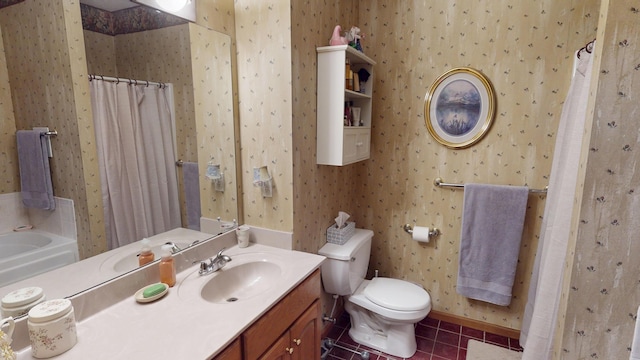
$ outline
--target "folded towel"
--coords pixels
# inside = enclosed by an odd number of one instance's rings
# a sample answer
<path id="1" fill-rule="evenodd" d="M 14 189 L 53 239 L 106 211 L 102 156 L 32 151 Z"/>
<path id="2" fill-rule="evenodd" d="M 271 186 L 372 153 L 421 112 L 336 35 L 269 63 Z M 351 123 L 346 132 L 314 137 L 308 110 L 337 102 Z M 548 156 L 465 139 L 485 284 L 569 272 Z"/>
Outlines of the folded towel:
<path id="1" fill-rule="evenodd" d="M 459 269 L 456 289 L 459 294 L 470 298 L 484 301 L 499 305 L 506 306 L 510 304 L 525 217 L 528 194 L 528 187 L 501 186 L 478 184 L 466 184 L 464 188 L 464 197 L 462 227 L 459 258 Z"/>
<path id="2" fill-rule="evenodd" d="M 637 311 L 634 331 L 631 349 L 630 360 L 640 360 L 640 306 Z"/>
<path id="3" fill-rule="evenodd" d="M 46 139 L 39 134 L 42 132 L 35 130 L 19 130 L 16 134 L 21 186 L 21 192 L 23 204 L 27 207 L 48 210 L 55 210 L 55 205 L 51 176 L 47 151 Z"/>
<path id="4" fill-rule="evenodd" d="M 182 166 L 186 208 L 187 216 L 187 225 L 189 229 L 200 231 L 200 226 L 201 208 L 200 197 L 198 164 L 191 162 L 184 162 Z"/>

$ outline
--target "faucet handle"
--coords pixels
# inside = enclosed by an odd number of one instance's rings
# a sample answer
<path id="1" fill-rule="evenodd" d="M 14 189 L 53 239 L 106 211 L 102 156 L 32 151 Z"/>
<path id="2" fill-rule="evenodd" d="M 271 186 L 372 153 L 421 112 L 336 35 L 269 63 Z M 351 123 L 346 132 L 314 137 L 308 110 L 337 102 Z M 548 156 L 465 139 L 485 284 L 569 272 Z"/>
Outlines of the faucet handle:
<path id="1" fill-rule="evenodd" d="M 225 248 L 223 248 L 218 252 L 216 257 L 219 258 L 223 256 L 223 251 L 227 249 Z"/>

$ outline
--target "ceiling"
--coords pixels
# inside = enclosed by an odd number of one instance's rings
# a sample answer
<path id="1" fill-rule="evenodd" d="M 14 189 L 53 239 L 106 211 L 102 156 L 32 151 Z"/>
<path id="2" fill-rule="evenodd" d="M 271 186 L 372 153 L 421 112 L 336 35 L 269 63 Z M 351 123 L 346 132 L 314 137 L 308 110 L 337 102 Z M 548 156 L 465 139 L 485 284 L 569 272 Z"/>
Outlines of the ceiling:
<path id="1" fill-rule="evenodd" d="M 111 12 L 128 8 L 139 6 L 140 5 L 128 0 L 80 0 L 81 3 L 97 8 Z"/>

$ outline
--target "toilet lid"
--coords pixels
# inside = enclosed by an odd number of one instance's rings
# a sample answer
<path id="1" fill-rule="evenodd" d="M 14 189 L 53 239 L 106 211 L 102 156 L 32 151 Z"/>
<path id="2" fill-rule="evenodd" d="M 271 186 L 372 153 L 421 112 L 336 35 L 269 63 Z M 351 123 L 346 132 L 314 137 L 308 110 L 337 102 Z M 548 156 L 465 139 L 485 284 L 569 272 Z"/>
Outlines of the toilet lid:
<path id="1" fill-rule="evenodd" d="M 425 290 L 418 286 L 409 282 L 397 279 L 378 277 L 374 277 L 364 289 L 363 293 L 367 299 L 380 306 L 390 309 L 402 311 L 415 311 L 424 309 L 429 305 L 430 299 L 429 295 Z"/>

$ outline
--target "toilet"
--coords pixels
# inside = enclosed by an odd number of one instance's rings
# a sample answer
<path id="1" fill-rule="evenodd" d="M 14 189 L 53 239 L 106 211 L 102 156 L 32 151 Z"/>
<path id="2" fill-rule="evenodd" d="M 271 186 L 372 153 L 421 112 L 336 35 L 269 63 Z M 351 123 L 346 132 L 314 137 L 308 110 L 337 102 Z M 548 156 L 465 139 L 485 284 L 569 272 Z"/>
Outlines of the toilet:
<path id="1" fill-rule="evenodd" d="M 415 324 L 426 317 L 431 309 L 431 300 L 429 294 L 422 287 L 403 280 L 381 277 L 365 280 L 370 254 L 373 234 L 372 230 L 356 229 L 352 237 L 343 245 L 328 243 L 319 250 L 319 254 L 327 258 L 322 267 L 322 281 L 326 293 L 345 296 L 345 308 L 351 319 L 350 337 L 358 343 L 394 356 L 409 358 L 416 352 Z"/>

